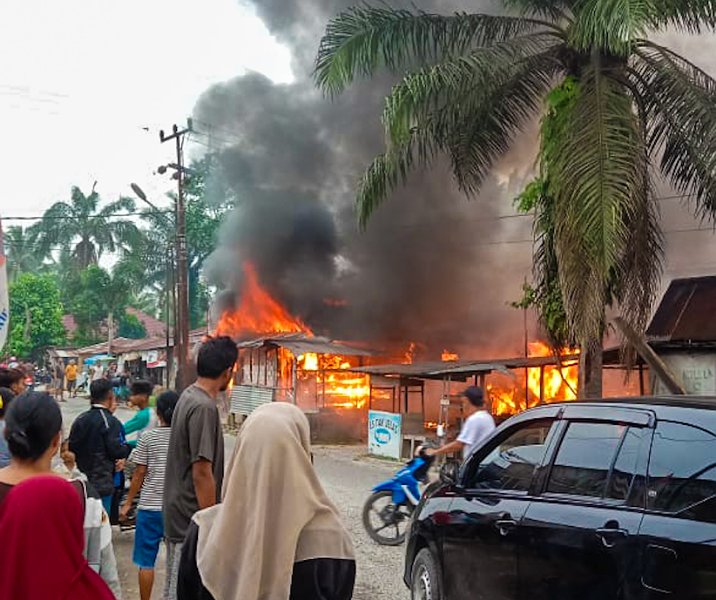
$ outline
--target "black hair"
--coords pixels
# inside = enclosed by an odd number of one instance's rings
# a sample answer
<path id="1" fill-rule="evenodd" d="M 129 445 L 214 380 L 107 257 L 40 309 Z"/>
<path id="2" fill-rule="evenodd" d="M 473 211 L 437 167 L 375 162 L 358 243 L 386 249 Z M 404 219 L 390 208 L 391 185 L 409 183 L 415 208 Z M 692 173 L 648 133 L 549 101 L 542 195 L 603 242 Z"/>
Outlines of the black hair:
<path id="1" fill-rule="evenodd" d="M 6 387 L 0 387 L 0 397 L 2 401 L 0 408 L 0 418 L 3 418 L 5 414 L 8 409 L 10 404 L 15 397 L 15 393 L 10 389 Z"/>
<path id="2" fill-rule="evenodd" d="M 223 336 L 221 337 L 210 338 L 202 344 L 199 350 L 197 362 L 197 372 L 198 376 L 213 379 L 217 379 L 228 369 L 233 367 L 238 357 L 238 349 L 235 343 L 230 337 Z"/>
<path id="3" fill-rule="evenodd" d="M 0 387 L 9 388 L 14 384 L 24 379 L 25 375 L 23 371 L 17 368 L 0 368 Z"/>
<path id="4" fill-rule="evenodd" d="M 138 380 L 131 383 L 131 395 L 140 395 L 151 396 L 154 386 L 150 381 L 144 380 Z"/>
<path id="5" fill-rule="evenodd" d="M 109 394 L 113 388 L 112 382 L 105 378 L 104 378 L 93 381 L 90 385 L 90 395 L 92 403 L 104 403 L 107 399 Z"/>
<path id="6" fill-rule="evenodd" d="M 158 396 L 156 406 L 157 414 L 167 426 L 171 426 L 173 414 L 180 396 L 174 390 L 168 390 L 163 392 Z"/>
<path id="7" fill-rule="evenodd" d="M 5 435 L 11 455 L 22 460 L 36 460 L 46 452 L 55 436 L 62 430 L 62 416 L 59 406 L 51 396 L 45 392 L 28 391 L 18 396 L 10 405 L 5 417 Z"/>
<path id="8" fill-rule="evenodd" d="M 478 386 L 469 386 L 463 393 L 463 394 L 473 406 L 479 408 L 484 406 L 484 397 L 482 388 Z"/>

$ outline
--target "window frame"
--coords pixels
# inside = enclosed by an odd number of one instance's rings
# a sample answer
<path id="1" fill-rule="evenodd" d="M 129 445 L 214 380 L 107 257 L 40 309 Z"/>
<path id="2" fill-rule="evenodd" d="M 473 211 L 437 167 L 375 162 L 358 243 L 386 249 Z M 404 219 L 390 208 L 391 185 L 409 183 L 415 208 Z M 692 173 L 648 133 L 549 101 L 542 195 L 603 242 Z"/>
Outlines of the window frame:
<path id="1" fill-rule="evenodd" d="M 716 440 L 716 433 L 706 428 L 694 423 L 666 418 L 667 419 L 659 419 L 655 426 L 650 446 L 646 469 L 646 489 L 645 512 L 650 515 L 682 520 L 697 523 L 713 523 L 710 521 L 702 521 L 683 516 L 685 512 L 709 501 L 713 501 L 716 497 L 716 494 L 684 507 L 677 512 L 671 512 L 664 510 L 660 510 L 653 507 L 653 500 L 650 493 L 652 491 L 651 484 L 652 479 L 651 472 L 651 467 L 653 454 L 656 442 L 656 431 L 659 424 L 665 423 L 682 426 L 701 431 L 715 438 Z M 708 469 L 699 471 L 702 473 L 716 468 L 716 460 Z"/>
<path id="2" fill-rule="evenodd" d="M 646 503 L 644 497 L 638 506 L 630 503 L 634 484 L 637 477 L 642 476 L 648 483 L 648 466 L 650 458 L 655 420 L 650 417 L 649 413 L 641 413 L 649 417 L 648 421 L 644 419 L 623 420 L 616 418 L 610 419 L 594 418 L 589 415 L 582 416 L 576 415 L 562 419 L 563 426 L 558 440 L 551 454 L 549 463 L 545 468 L 537 495 L 542 499 L 605 507 L 644 510 Z M 552 475 L 556 460 L 570 426 L 576 423 L 590 423 L 608 425 L 619 425 L 625 428 L 618 445 L 611 460 L 601 497 L 547 491 L 547 487 Z M 642 429 L 646 432 L 640 442 L 636 463 L 636 471 L 630 484 L 626 499 L 622 500 L 606 497 L 617 460 L 625 442 L 627 433 L 630 428 Z"/>
<path id="3" fill-rule="evenodd" d="M 540 472 L 549 461 L 551 452 L 560 433 L 562 422 L 559 414 L 546 414 L 542 415 L 534 415 L 534 418 L 520 421 L 505 429 L 491 439 L 487 444 L 470 455 L 461 470 L 459 479 L 461 490 L 470 495 L 499 495 L 505 497 L 517 497 L 521 498 L 528 497 L 534 494 L 535 485 L 538 480 Z M 545 452 L 539 465 L 537 465 L 533 473 L 527 490 L 511 490 L 471 487 L 467 482 L 479 465 L 501 444 L 517 432 L 534 426 L 538 423 L 550 422 L 550 428 L 544 443 Z"/>

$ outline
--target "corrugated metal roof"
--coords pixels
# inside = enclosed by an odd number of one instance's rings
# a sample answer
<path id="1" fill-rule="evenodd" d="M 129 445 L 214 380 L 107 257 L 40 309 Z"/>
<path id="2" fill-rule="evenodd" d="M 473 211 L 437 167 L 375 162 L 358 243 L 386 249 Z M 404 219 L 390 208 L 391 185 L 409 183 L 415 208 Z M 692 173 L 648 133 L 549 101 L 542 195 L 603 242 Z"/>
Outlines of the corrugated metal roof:
<path id="1" fill-rule="evenodd" d="M 716 276 L 672 280 L 646 332 L 648 338 L 653 341 L 690 342 L 709 342 L 716 341 Z"/>
<path id="2" fill-rule="evenodd" d="M 400 377 L 413 377 L 421 379 L 443 379 L 451 376 L 455 378 L 464 380 L 473 375 L 488 374 L 495 371 L 506 372 L 510 369 L 527 368 L 532 368 L 557 364 L 556 357 L 520 357 L 508 359 L 490 359 L 486 361 L 464 360 L 447 362 L 437 361 L 406 364 L 389 364 L 352 368 L 353 371 L 376 375 Z M 560 358 L 563 364 L 573 364 L 579 357 L 573 356 Z"/>
<path id="3" fill-rule="evenodd" d="M 356 348 L 340 342 L 336 342 L 324 337 L 314 336 L 310 336 L 300 333 L 289 334 L 258 338 L 238 343 L 239 348 L 281 347 L 289 350 L 297 356 L 308 353 L 353 356 L 371 356 L 372 354 L 368 351 Z"/>

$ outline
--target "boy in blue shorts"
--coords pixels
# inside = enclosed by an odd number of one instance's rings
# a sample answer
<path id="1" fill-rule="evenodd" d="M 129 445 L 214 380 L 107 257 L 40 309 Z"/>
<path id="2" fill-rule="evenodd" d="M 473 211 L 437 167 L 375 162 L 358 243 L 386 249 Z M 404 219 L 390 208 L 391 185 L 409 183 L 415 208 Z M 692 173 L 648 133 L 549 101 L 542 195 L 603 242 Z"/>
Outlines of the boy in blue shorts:
<path id="1" fill-rule="evenodd" d="M 170 437 L 172 416 L 179 397 L 174 391 L 167 391 L 158 396 L 156 408 L 160 426 L 142 433 L 130 458 L 136 465 L 129 492 L 120 511 L 120 520 L 126 520 L 134 499 L 139 492 L 139 499 L 136 524 L 133 557 L 133 561 L 139 568 L 139 584 L 141 600 L 150 600 L 154 579 L 154 569 L 160 543 L 164 536 L 162 505 L 167 457 Z"/>

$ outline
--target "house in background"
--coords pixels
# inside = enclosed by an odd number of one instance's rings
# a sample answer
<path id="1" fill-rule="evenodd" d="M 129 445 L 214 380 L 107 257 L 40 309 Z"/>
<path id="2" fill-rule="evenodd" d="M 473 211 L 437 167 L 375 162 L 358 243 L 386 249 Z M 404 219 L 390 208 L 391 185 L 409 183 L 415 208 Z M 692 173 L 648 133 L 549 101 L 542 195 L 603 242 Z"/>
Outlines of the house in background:
<path id="1" fill-rule="evenodd" d="M 671 281 L 646 332 L 648 343 L 666 364 L 689 395 L 716 395 L 716 276 L 699 277 Z M 660 379 L 651 376 L 652 393 L 656 395 L 670 395 Z"/>

